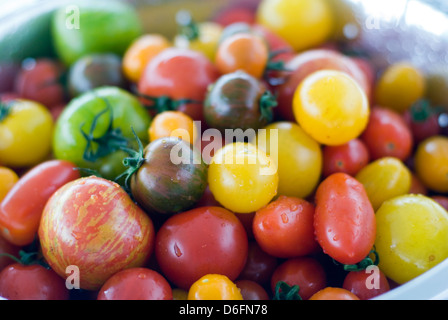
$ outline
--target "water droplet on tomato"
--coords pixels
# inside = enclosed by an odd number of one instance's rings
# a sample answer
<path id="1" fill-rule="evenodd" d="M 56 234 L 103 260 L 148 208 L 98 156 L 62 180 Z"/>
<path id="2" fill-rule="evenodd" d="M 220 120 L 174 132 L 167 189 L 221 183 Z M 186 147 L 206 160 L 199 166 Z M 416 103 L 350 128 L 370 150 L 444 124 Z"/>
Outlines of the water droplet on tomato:
<path id="1" fill-rule="evenodd" d="M 182 253 L 180 249 L 177 245 L 178 244 L 174 244 L 174 252 L 178 258 L 179 257 L 182 256 Z"/>
<path id="2" fill-rule="evenodd" d="M 281 213 L 281 218 L 283 223 L 285 223 L 285 224 L 289 222 L 289 220 L 288 216 L 284 213 L 282 215 Z"/>
<path id="3" fill-rule="evenodd" d="M 145 279 L 146 277 L 146 275 L 142 273 L 141 272 L 138 276 L 139 279 Z"/>

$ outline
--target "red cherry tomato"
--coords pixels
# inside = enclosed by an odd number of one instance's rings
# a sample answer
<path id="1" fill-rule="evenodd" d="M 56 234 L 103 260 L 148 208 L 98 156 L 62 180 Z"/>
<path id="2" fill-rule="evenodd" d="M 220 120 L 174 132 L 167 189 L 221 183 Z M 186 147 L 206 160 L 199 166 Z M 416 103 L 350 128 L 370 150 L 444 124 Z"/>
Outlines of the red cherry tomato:
<path id="1" fill-rule="evenodd" d="M 22 246 L 30 244 L 36 238 L 42 213 L 47 201 L 51 197 L 54 192 L 67 183 L 80 177 L 80 174 L 75 165 L 69 162 L 60 160 L 48 160 L 37 165 L 20 178 L 18 182 L 14 185 L 0 204 L 0 232 L 3 237 L 15 245 Z"/>
<path id="2" fill-rule="evenodd" d="M 238 218 L 231 212 L 221 207 L 201 207 L 177 214 L 169 218 L 160 228 L 157 234 L 155 253 L 157 261 L 163 274 L 180 289 L 188 290 L 195 281 L 208 274 L 220 274 L 228 277 L 231 281 L 235 280 L 244 267 L 247 258 L 248 246 L 247 236 L 243 226 Z"/>
<path id="3" fill-rule="evenodd" d="M 269 300 L 269 296 L 267 292 L 261 285 L 256 282 L 249 280 L 239 280 L 235 281 L 236 286 L 240 289 L 240 290 L 243 300 Z"/>
<path id="4" fill-rule="evenodd" d="M 270 255 L 261 249 L 259 245 L 256 241 L 249 241 L 248 252 L 246 263 L 243 269 L 239 275 L 237 279 L 244 280 L 249 280 L 253 281 L 262 285 L 268 284 L 270 280 L 273 273 L 278 265 L 278 259 L 275 257 Z"/>
<path id="5" fill-rule="evenodd" d="M 438 121 L 440 115 L 432 108 L 428 102 L 424 101 L 417 101 L 408 109 L 403 114 L 405 121 L 408 125 L 411 131 L 414 140 L 414 144 L 417 144 L 428 138 L 432 136 L 439 135 L 441 132 L 441 128 Z"/>
<path id="6" fill-rule="evenodd" d="M 206 58 L 202 53 L 188 49 L 175 48 L 173 47 L 164 50 L 154 57 L 146 67 L 138 83 L 138 90 L 140 94 L 158 98 L 165 97 L 175 101 L 187 99 L 195 102 L 180 104 L 176 109 L 185 113 L 195 120 L 203 120 L 203 109 L 202 102 L 205 98 L 208 86 L 216 81 L 219 77 L 219 73 L 213 63 Z M 147 99 L 143 99 L 146 105 L 155 105 Z"/>
<path id="7" fill-rule="evenodd" d="M 412 151 L 413 141 L 412 132 L 400 114 L 390 109 L 378 106 L 374 106 L 371 111 L 368 125 L 360 138 L 366 145 L 369 151 L 372 160 L 374 160 L 388 156 L 397 158 L 404 161 L 409 157 Z"/>
<path id="8" fill-rule="evenodd" d="M 299 286 L 299 295 L 304 300 L 308 300 L 312 295 L 325 287 L 327 282 L 327 276 L 323 267 L 316 259 L 309 257 L 302 257 L 300 258 L 288 259 L 277 267 L 272 276 L 271 281 L 271 288 L 273 293 L 275 293 L 275 289 L 278 282 L 282 281 L 291 287 L 297 285 Z"/>
<path id="9" fill-rule="evenodd" d="M 146 268 L 130 268 L 118 272 L 111 276 L 100 289 L 97 299 L 100 300 L 172 300 L 173 296 L 171 287 L 167 280 L 159 273 L 153 270 Z"/>
<path id="10" fill-rule="evenodd" d="M 350 271 L 344 279 L 342 287 L 356 295 L 359 299 L 364 300 L 371 299 L 390 290 L 390 286 L 387 278 L 383 272 L 377 268 L 372 269 L 368 269 L 360 271 Z"/>
<path id="11" fill-rule="evenodd" d="M 49 59 L 43 58 L 41 59 L 32 59 L 26 60 L 21 69 L 17 75 L 15 83 L 15 92 L 25 99 L 36 101 L 51 109 L 53 107 L 64 103 L 65 99 L 65 94 L 64 89 L 60 81 L 62 70 L 58 62 Z"/>
<path id="12" fill-rule="evenodd" d="M 325 253 L 337 261 L 343 264 L 355 264 L 366 258 L 373 247 L 375 241 L 376 229 L 375 213 L 363 185 L 354 178 L 344 173 L 335 173 L 324 180 L 319 186 L 316 192 L 316 207 L 314 219 L 314 225 L 316 238 Z"/>
<path id="13" fill-rule="evenodd" d="M 281 258 L 291 258 L 311 254 L 317 250 L 318 245 L 314 237 L 314 228 L 313 224 L 314 210 L 314 205 L 303 199 L 293 197 L 281 196 L 280 197 L 256 212 L 253 223 L 253 230 L 256 241 L 264 251 L 273 256 Z"/>
<path id="14" fill-rule="evenodd" d="M 69 291 L 66 286 L 64 279 L 58 275 L 52 270 L 44 267 L 38 264 L 29 265 L 25 265 L 18 263 L 14 263 L 2 270 L 0 274 L 0 296 L 9 300 L 69 300 Z"/>
<path id="15" fill-rule="evenodd" d="M 365 166 L 369 163 L 370 157 L 369 152 L 365 144 L 362 140 L 356 138 L 343 145 L 335 146 L 323 146 L 323 173 L 324 177 L 327 177 L 334 173 L 341 172 L 354 176 Z"/>

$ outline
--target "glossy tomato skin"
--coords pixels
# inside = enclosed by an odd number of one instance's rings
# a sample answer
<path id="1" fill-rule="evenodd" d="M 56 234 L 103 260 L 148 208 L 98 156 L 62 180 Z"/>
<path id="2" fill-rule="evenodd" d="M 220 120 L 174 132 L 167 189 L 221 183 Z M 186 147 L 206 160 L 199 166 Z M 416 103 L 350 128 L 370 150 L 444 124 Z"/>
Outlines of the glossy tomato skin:
<path id="1" fill-rule="evenodd" d="M 344 279 L 342 286 L 344 289 L 348 290 L 354 294 L 362 300 L 368 300 L 387 292 L 391 289 L 387 278 L 381 270 L 377 268 L 376 270 L 372 269 L 373 271 L 364 270 L 360 271 L 350 271 Z"/>
<path id="2" fill-rule="evenodd" d="M 343 288 L 335 287 L 327 287 L 317 292 L 308 300 L 360 300 L 360 298 L 358 297 L 350 291 Z"/>
<path id="3" fill-rule="evenodd" d="M 302 257 L 298 258 L 288 259 L 278 266 L 274 272 L 271 279 L 271 289 L 274 294 L 276 285 L 280 281 L 286 282 L 290 286 L 298 285 L 300 289 L 299 292 L 300 297 L 304 300 L 308 300 L 312 295 L 325 287 L 327 282 L 327 276 L 323 267 L 318 260 L 311 257 Z"/>
<path id="4" fill-rule="evenodd" d="M 237 278 L 240 280 L 248 280 L 264 285 L 268 284 L 270 280 L 273 273 L 277 267 L 279 263 L 279 259 L 267 253 L 260 248 L 259 244 L 255 241 L 250 241 L 248 247 L 248 253 L 246 263 L 243 269 Z"/>
<path id="5" fill-rule="evenodd" d="M 80 285 L 82 289 L 91 290 L 98 290 L 110 276 L 117 272 L 129 267 L 141 267 L 147 262 L 153 251 L 155 234 L 153 223 L 144 211 L 134 203 L 122 187 L 112 181 L 93 176 L 73 180 L 56 191 L 45 206 L 40 224 L 38 233 L 43 255 L 49 264 L 59 275 L 64 276 L 68 265 L 77 265 L 81 274 Z"/>
<path id="6" fill-rule="evenodd" d="M 141 268 L 131 268 L 120 271 L 111 276 L 104 284 L 101 288 L 98 294 L 97 300 L 172 300 L 173 296 L 172 289 L 169 283 L 162 275 L 155 271 L 147 268 L 139 267 Z"/>
<path id="7" fill-rule="evenodd" d="M 73 163 L 67 161 L 55 160 L 48 160 L 34 167 L 19 179 L 19 181 L 14 185 L 0 204 L 0 224 L 2 227 L 0 231 L 3 237 L 13 244 L 20 246 L 31 244 L 36 238 L 42 213 L 47 201 L 51 197 L 54 192 L 67 183 L 79 178 L 80 174 Z"/>
<path id="8" fill-rule="evenodd" d="M 19 263 L 14 263 L 3 269 L 0 275 L 0 296 L 9 300 L 69 300 L 69 291 L 66 287 L 64 278 L 61 277 L 52 270 L 37 264 L 33 265 L 23 265 Z"/>
<path id="9" fill-rule="evenodd" d="M 286 62 L 285 69 L 292 70 L 286 77 L 286 82 L 277 87 L 278 95 L 278 100 L 279 106 L 275 110 L 285 121 L 295 121 L 294 113 L 292 107 L 293 97 L 298 85 L 309 75 L 317 71 L 325 69 L 342 71 L 353 77 L 365 91 L 367 96 L 370 97 L 370 89 L 366 77 L 357 64 L 348 57 L 334 50 L 320 48 L 307 50 L 297 54 Z"/>
<path id="10" fill-rule="evenodd" d="M 204 105 L 204 116 L 208 126 L 219 130 L 224 133 L 226 129 L 240 129 L 244 130 L 251 129 L 257 130 L 268 124 L 271 120 L 262 113 L 262 108 L 261 99 L 263 95 L 268 89 L 263 82 L 249 74 L 241 70 L 225 74 L 218 79 L 213 85 L 207 95 Z M 273 113 L 272 108 L 270 107 L 265 112 Z"/>
<path id="11" fill-rule="evenodd" d="M 373 160 L 388 156 L 395 157 L 403 161 L 407 159 L 410 155 L 414 144 L 411 130 L 407 125 L 403 117 L 398 113 L 390 109 L 380 106 L 374 106 L 371 110 L 368 124 L 365 130 L 360 137 L 366 145 Z"/>
<path id="12" fill-rule="evenodd" d="M 370 155 L 365 143 L 361 140 L 357 138 L 351 140 L 345 144 L 337 146 L 323 146 L 323 172 L 324 177 L 327 177 L 334 173 L 341 172 L 354 176 L 370 162 Z"/>
<path id="13" fill-rule="evenodd" d="M 188 292 L 187 300 L 243 300 L 243 298 L 239 288 L 237 287 L 235 283 L 226 276 L 221 274 L 206 274 L 192 284 Z"/>
<path id="14" fill-rule="evenodd" d="M 240 289 L 240 290 L 243 300 L 269 300 L 269 296 L 267 292 L 261 285 L 256 282 L 249 280 L 239 280 L 235 281 L 236 286 Z"/>
<path id="15" fill-rule="evenodd" d="M 203 121 L 203 116 L 202 103 L 205 98 L 208 86 L 216 81 L 220 75 L 214 64 L 201 53 L 189 49 L 173 48 L 167 48 L 161 52 L 149 62 L 142 74 L 138 83 L 138 89 L 139 93 L 154 97 L 166 96 L 174 100 L 189 99 L 196 101 L 193 103 L 182 104 L 177 110 L 184 112 L 196 121 Z M 151 105 L 150 101 L 143 100 L 146 105 Z"/>
<path id="16" fill-rule="evenodd" d="M 314 228 L 313 221 L 315 209 L 313 204 L 303 199 L 293 197 L 281 196 L 256 212 L 253 223 L 253 228 L 255 239 L 263 250 L 269 254 L 281 258 L 290 258 L 307 255 L 315 252 L 318 248 L 318 244 L 314 237 Z"/>
<path id="17" fill-rule="evenodd" d="M 369 199 L 364 186 L 354 178 L 344 173 L 335 173 L 324 180 L 319 186 L 317 190 L 315 199 L 316 203 L 314 222 L 315 233 L 317 240 L 324 252 L 340 263 L 345 264 L 355 264 L 361 261 L 368 255 L 374 244 L 376 233 L 376 228 L 375 213 Z"/>
<path id="18" fill-rule="evenodd" d="M 192 284 L 204 275 L 212 273 L 225 275 L 232 281 L 236 279 L 244 267 L 247 258 L 248 242 L 246 233 L 241 223 L 233 213 L 223 208 L 217 207 L 202 207 L 177 214 L 171 217 L 162 225 L 157 234 L 156 239 L 155 256 L 163 274 L 180 289 L 188 290 Z"/>

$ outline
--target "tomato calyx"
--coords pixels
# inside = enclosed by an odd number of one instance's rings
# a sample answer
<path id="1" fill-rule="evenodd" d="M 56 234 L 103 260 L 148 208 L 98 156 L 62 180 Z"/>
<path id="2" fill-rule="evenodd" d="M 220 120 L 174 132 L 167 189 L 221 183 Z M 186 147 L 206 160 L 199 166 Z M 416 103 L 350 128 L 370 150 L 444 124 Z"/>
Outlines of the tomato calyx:
<path id="1" fill-rule="evenodd" d="M 284 48 L 286 49 L 281 49 L 273 51 L 269 53 L 268 61 L 266 65 L 263 77 L 270 85 L 275 86 L 279 86 L 285 82 L 288 75 L 292 70 L 286 68 L 284 61 L 280 60 L 274 61 L 275 57 L 286 52 L 290 52 L 288 48 Z M 286 72 L 287 74 L 283 74 L 277 77 L 271 75 L 276 72 Z"/>
<path id="2" fill-rule="evenodd" d="M 364 259 L 359 262 L 355 264 L 343 264 L 343 269 L 348 272 L 353 271 L 362 271 L 366 269 L 367 267 L 372 266 L 377 266 L 379 263 L 379 256 L 376 250 L 372 249 L 369 253 Z M 374 255 L 374 259 L 372 261 L 371 255 Z M 335 264 L 338 264 L 335 260 L 334 261 Z"/>
<path id="3" fill-rule="evenodd" d="M 289 286 L 286 282 L 282 281 L 278 281 L 275 287 L 275 293 L 272 299 L 273 300 L 302 300 L 301 296 L 299 294 L 300 287 L 297 285 Z"/>
<path id="4" fill-rule="evenodd" d="M 19 254 L 19 258 L 11 254 L 5 252 L 1 253 L 0 252 L 0 256 L 4 256 L 9 258 L 22 265 L 28 266 L 29 265 L 40 265 L 46 268 L 49 268 L 48 264 L 41 258 L 36 258 L 36 256 L 39 256 L 39 252 L 35 251 L 32 251 L 28 252 L 24 250 L 20 250 L 18 254 Z"/>
<path id="5" fill-rule="evenodd" d="M 10 113 L 12 108 L 12 102 L 6 103 L 4 103 L 0 102 L 0 122 L 6 118 Z"/>
<path id="6" fill-rule="evenodd" d="M 276 97 L 268 90 L 266 90 L 260 99 L 260 120 L 266 119 L 268 123 L 272 122 L 274 116 L 273 112 L 273 108 L 277 107 L 278 103 Z"/>
<path id="7" fill-rule="evenodd" d="M 112 109 L 109 103 L 106 99 L 103 99 L 107 107 L 93 117 L 94 118 L 88 134 L 83 129 L 85 123 L 82 124 L 80 128 L 81 132 L 87 143 L 86 147 L 83 154 L 83 159 L 90 162 L 94 162 L 101 158 L 106 156 L 124 147 L 127 147 L 129 141 L 128 138 L 124 137 L 120 128 L 115 129 L 112 127 L 113 123 L 113 116 Z M 94 137 L 93 133 L 97 125 L 99 118 L 109 111 L 110 112 L 108 129 L 106 131 L 101 137 Z"/>
<path id="8" fill-rule="evenodd" d="M 418 101 L 411 105 L 410 110 L 411 120 L 416 123 L 420 123 L 424 122 L 433 115 L 437 113 L 437 108 L 433 108 L 428 100 L 427 100 L 422 99 Z"/>
<path id="9" fill-rule="evenodd" d="M 180 10 L 176 15 L 176 21 L 179 27 L 179 35 L 186 37 L 189 41 L 193 41 L 198 39 L 200 35 L 199 27 L 198 25 L 193 19 L 190 13 L 186 10 Z"/>
<path id="10" fill-rule="evenodd" d="M 161 113 L 167 111 L 175 111 L 181 106 L 185 104 L 196 103 L 201 104 L 204 102 L 191 99 L 187 98 L 179 99 L 173 99 L 170 97 L 165 95 L 161 96 L 151 96 L 135 91 L 134 94 L 141 98 L 148 100 L 153 103 L 150 105 L 144 105 L 145 108 L 151 111 L 155 111 L 157 113 Z"/>

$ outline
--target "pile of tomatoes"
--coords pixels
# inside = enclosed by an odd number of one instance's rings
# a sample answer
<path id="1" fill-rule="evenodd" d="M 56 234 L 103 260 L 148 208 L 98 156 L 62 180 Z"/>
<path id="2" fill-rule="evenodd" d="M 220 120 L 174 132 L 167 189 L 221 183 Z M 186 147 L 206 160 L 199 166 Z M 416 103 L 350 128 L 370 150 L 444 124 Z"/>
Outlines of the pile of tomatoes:
<path id="1" fill-rule="evenodd" d="M 411 280 L 448 258 L 448 159 L 447 110 L 427 100 L 425 74 L 409 62 L 398 62 L 383 70 L 376 70 L 367 57 L 349 55 L 334 39 L 334 12 L 326 0 L 266 0 L 231 5 L 206 22 L 196 22 L 188 11 L 179 11 L 175 20 L 179 31 L 173 39 L 158 33 L 142 33 L 137 13 L 119 1 L 103 7 L 92 4 L 80 8 L 80 28 L 67 28 L 65 10 L 56 12 L 51 23 L 57 57 L 35 57 L 0 65 L 0 296 L 6 299 L 23 299 L 270 300 L 371 299 Z M 229 130 L 256 134 L 227 138 Z"/>

